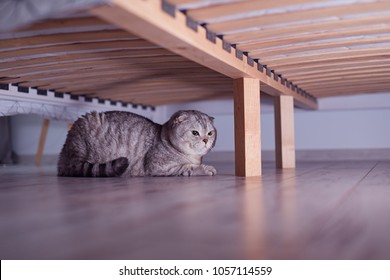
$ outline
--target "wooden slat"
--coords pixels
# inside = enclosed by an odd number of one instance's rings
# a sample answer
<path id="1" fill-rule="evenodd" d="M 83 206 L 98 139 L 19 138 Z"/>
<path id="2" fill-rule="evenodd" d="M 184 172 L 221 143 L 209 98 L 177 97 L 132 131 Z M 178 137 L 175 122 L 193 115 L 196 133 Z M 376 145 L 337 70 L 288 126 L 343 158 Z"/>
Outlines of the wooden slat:
<path id="1" fill-rule="evenodd" d="M 98 93 L 93 93 L 86 95 L 90 97 L 97 96 L 100 98 L 110 98 L 120 100 L 129 99 L 144 98 L 156 96 L 171 98 L 175 97 L 179 98 L 183 95 L 193 96 L 198 97 L 204 97 L 209 95 L 215 92 L 220 92 L 220 93 L 224 92 L 227 97 L 230 95 L 226 92 L 226 87 L 213 87 L 205 88 L 197 87 L 191 88 L 187 87 L 183 87 L 177 90 L 178 91 L 167 89 L 162 88 L 149 91 L 141 90 L 132 91 L 130 84 L 127 91 L 119 92 L 111 92 L 107 91 Z"/>
<path id="2" fill-rule="evenodd" d="M 243 78 L 241 79 L 234 80 L 234 104 L 235 148 L 235 156 L 236 176 L 250 177 L 253 176 L 261 176 L 261 148 L 260 125 L 260 83 L 257 79 Z"/>
<path id="3" fill-rule="evenodd" d="M 175 60 L 185 60 L 185 59 L 165 49 L 157 50 L 154 49 L 150 50 L 130 50 L 108 51 L 97 52 L 89 53 L 63 54 L 55 56 L 43 56 L 43 57 L 27 59 L 15 58 L 7 62 L 0 62 L 0 69 L 12 69 L 45 65 L 60 65 L 63 63 L 79 63 L 77 62 L 89 63 L 96 60 L 111 60 L 109 59 L 122 60 L 120 59 L 131 61 L 138 63 L 150 61 L 155 61 L 156 63 L 163 62 L 166 60 L 170 61 Z"/>
<path id="4" fill-rule="evenodd" d="M 227 95 L 231 95 L 231 83 L 225 79 L 215 79 L 201 78 L 205 81 L 197 84 L 196 79 L 191 80 L 187 79 L 181 79 L 159 80 L 152 81 L 152 83 L 148 85 L 148 81 L 141 81 L 124 83 L 119 82 L 117 83 L 113 82 L 106 84 L 102 83 L 99 85 L 82 86 L 81 84 L 74 86 L 70 84 L 55 87 L 55 83 L 53 89 L 57 91 L 70 92 L 77 95 L 103 94 L 108 93 L 112 94 L 133 93 L 143 93 L 164 90 L 174 92 L 178 95 L 181 95 L 183 89 L 190 89 L 204 91 L 219 89 L 226 91 Z M 39 87 L 44 89 L 47 87 Z"/>
<path id="5" fill-rule="evenodd" d="M 357 84 L 362 85 L 360 84 L 369 85 L 374 85 L 387 84 L 388 80 L 388 73 L 384 73 L 384 74 L 373 76 L 368 79 L 364 82 L 364 75 L 357 75 L 353 77 L 350 77 L 342 79 L 338 79 L 334 78 L 332 79 L 314 82 L 308 83 L 306 87 L 309 89 L 321 89 L 331 87 L 343 86 L 347 87 L 352 86 Z"/>
<path id="6" fill-rule="evenodd" d="M 188 90 L 183 90 L 183 94 L 179 94 L 170 92 L 162 91 L 155 91 L 150 93 L 138 94 L 134 96 L 130 93 L 124 94 L 119 96 L 114 94 L 112 95 L 107 94 L 105 97 L 100 94 L 95 96 L 92 94 L 88 97 L 109 98 L 107 99 L 120 100 L 126 102 L 139 104 L 158 105 L 167 104 L 177 102 L 187 102 L 198 100 L 206 100 L 218 98 L 227 98 L 226 91 L 222 90 L 210 90 L 201 92 L 198 90 L 186 89 Z"/>
<path id="7" fill-rule="evenodd" d="M 281 58 L 273 58 L 275 59 L 268 58 L 265 62 L 268 66 L 275 69 L 280 66 L 292 65 L 302 63 L 309 62 L 319 63 L 337 59 L 346 61 L 351 60 L 358 58 L 362 58 L 371 57 L 374 53 L 376 56 L 381 55 L 390 55 L 388 47 L 371 47 L 373 48 L 353 49 L 350 50 L 332 51 L 320 53 L 295 55 L 296 56 L 288 56 Z"/>
<path id="8" fill-rule="evenodd" d="M 127 67 L 119 67 L 101 66 L 103 67 L 93 69 L 89 67 L 83 68 L 79 68 L 77 72 L 73 71 L 73 69 L 67 69 L 56 71 L 41 73 L 28 74 L 11 77 L 3 77 L 1 81 L 9 83 L 17 83 L 25 81 L 40 81 L 60 79 L 82 79 L 88 77 L 98 77 L 106 75 L 109 77 L 110 75 L 125 74 L 132 75 L 135 77 L 146 77 L 161 76 L 165 77 L 171 75 L 191 75 L 199 73 L 202 75 L 210 74 L 211 75 L 220 76 L 208 70 L 198 66 L 193 67 L 191 66 L 179 66 L 170 68 L 169 71 L 163 66 L 158 66 L 147 68 L 134 69 Z M 125 77 L 118 77 L 123 79 Z M 131 79 L 131 76 L 127 77 Z"/>
<path id="9" fill-rule="evenodd" d="M 261 30 L 244 32 L 236 33 L 224 36 L 227 41 L 238 44 L 245 42 L 251 41 L 255 38 L 280 37 L 284 35 L 311 33 L 329 30 L 333 30 L 345 28 L 355 28 L 358 26 L 381 24 L 390 23 L 390 17 L 387 15 L 376 15 L 374 16 L 370 15 L 364 17 L 345 19 L 331 20 L 323 22 L 318 22 L 285 26 L 282 27 L 272 28 Z"/>
<path id="10" fill-rule="evenodd" d="M 174 103 L 185 102 L 191 102 L 203 100 L 205 100 L 226 99 L 226 96 L 224 92 L 214 92 L 216 93 L 209 94 L 206 96 L 193 96 L 187 95 L 182 97 L 178 96 L 170 98 L 162 96 L 161 94 L 159 97 L 148 97 L 145 99 L 136 99 L 131 103 L 140 104 L 146 104 L 156 106 L 165 105 Z"/>
<path id="11" fill-rule="evenodd" d="M 319 58 L 323 61 L 339 58 L 363 57 L 367 56 L 371 56 L 372 54 L 379 55 L 383 54 L 385 55 L 390 54 L 388 51 L 388 46 L 384 46 L 380 44 L 376 44 L 358 48 L 348 49 L 333 49 L 315 52 L 306 52 L 294 54 L 265 57 L 261 60 L 268 65 L 280 65 L 278 64 L 289 65 L 286 63 L 284 64 L 283 61 L 287 61 L 293 63 L 297 63 L 307 61 L 318 61 Z"/>
<path id="12" fill-rule="evenodd" d="M 19 59 L 23 59 L 23 57 L 35 56 L 40 55 L 54 55 L 57 53 L 65 53 L 70 54 L 73 52 L 85 52 L 102 51 L 106 51 L 114 49 L 119 50 L 129 50 L 133 49 L 140 50 L 155 49 L 157 50 L 161 48 L 147 41 L 140 39 L 137 40 L 98 42 L 79 43 L 73 44 L 60 45 L 40 47 L 7 51 L 0 51 L 1 59 L 8 59 L 17 57 Z"/>
<path id="13" fill-rule="evenodd" d="M 345 95 L 349 94 L 351 95 L 361 93 L 373 93 L 375 92 L 388 93 L 390 85 L 387 81 L 370 83 L 363 83 L 355 82 L 354 84 L 344 85 L 340 85 L 324 86 L 320 88 L 313 88 L 312 90 L 315 95 L 320 97 L 329 96 Z"/>
<path id="14" fill-rule="evenodd" d="M 315 50 L 323 52 L 327 49 L 338 48 L 347 48 L 352 46 L 356 46 L 370 44 L 390 43 L 390 37 L 375 37 L 373 38 L 362 38 L 354 39 L 340 40 L 332 42 L 326 42 L 307 44 L 303 45 L 282 47 L 273 49 L 265 50 L 259 50 L 248 53 L 253 57 L 259 57 L 265 60 L 267 56 L 283 55 L 291 54 L 309 51 L 315 51 Z"/>
<path id="15" fill-rule="evenodd" d="M 255 10 L 262 10 L 280 8 L 284 6 L 293 5 L 298 5 L 302 4 L 313 3 L 314 0 L 295 0 L 293 1 L 289 0 L 267 1 L 247 0 L 249 1 L 244 1 L 235 3 L 231 3 L 218 5 L 196 9 L 194 9 L 187 11 L 188 15 L 197 20 L 202 22 L 206 22 L 213 19 L 229 16 L 236 14 L 241 14 L 254 11 Z M 323 0 L 315 0 L 314 2 L 323 2 Z"/>
<path id="16" fill-rule="evenodd" d="M 130 83 L 136 83 L 139 81 L 146 81 L 158 77 L 161 79 L 167 78 L 169 76 L 147 75 L 133 75 L 125 79 L 120 79 L 116 74 L 108 76 L 100 75 L 92 75 L 88 77 L 77 79 L 72 83 L 72 81 L 66 78 L 61 78 L 53 80 L 33 81 L 22 82 L 18 85 L 23 86 L 36 87 L 48 89 L 69 86 L 77 86 L 83 83 L 83 79 L 85 81 L 87 86 L 91 82 L 97 85 L 101 85 L 107 83 L 121 83 L 125 84 Z M 213 80 L 216 78 L 205 75 L 197 75 L 191 74 L 186 76 L 182 75 L 181 76 L 177 75 L 178 77 L 183 78 L 187 78 L 191 76 L 194 79 L 209 79 Z"/>
<path id="17" fill-rule="evenodd" d="M 157 83 L 162 82 L 177 81 L 175 80 L 193 81 L 195 84 L 197 80 L 201 79 L 203 80 L 198 82 L 201 83 L 204 81 L 211 81 L 223 79 L 228 80 L 230 79 L 221 75 L 217 73 L 213 73 L 201 72 L 195 74 L 193 73 L 187 73 L 184 71 L 175 75 L 169 73 L 165 74 L 164 72 L 154 73 L 148 74 L 148 71 L 146 71 L 141 74 L 137 74 L 129 75 L 125 78 L 115 74 L 103 76 L 97 75 L 100 79 L 96 79 L 96 75 L 92 75 L 88 77 L 84 77 L 81 79 L 76 79 L 71 82 L 67 80 L 59 81 L 52 80 L 47 82 L 55 82 L 56 85 L 63 84 L 70 84 L 76 86 L 80 85 L 84 85 L 93 86 L 94 84 L 101 89 L 101 85 L 107 82 L 114 82 L 118 84 L 125 83 L 125 84 L 130 82 L 134 84 L 141 83 L 146 83 L 150 82 L 152 85 L 155 81 Z"/>
<path id="18" fill-rule="evenodd" d="M 317 98 L 327 97 L 342 95 L 366 94 L 377 93 L 388 93 L 390 90 L 390 85 L 385 81 L 380 82 L 376 82 L 371 84 L 359 84 L 351 82 L 350 84 L 345 84 L 329 86 L 324 85 L 323 87 L 310 89 Z"/>
<path id="19" fill-rule="evenodd" d="M 201 79 L 207 82 L 211 82 L 229 79 L 225 77 L 199 74 L 196 75 L 192 74 L 188 75 L 175 75 L 175 78 L 173 78 L 168 75 L 137 75 L 129 76 L 125 79 L 117 75 L 103 76 L 98 75 L 98 79 L 95 75 L 89 77 L 85 77 L 80 79 L 76 79 L 73 81 L 66 79 L 54 80 L 34 81 L 22 82 L 18 85 L 25 86 L 29 86 L 33 85 L 41 89 L 61 88 L 68 87 L 72 87 L 73 90 L 80 88 L 81 89 L 101 89 L 108 90 L 112 87 L 123 84 L 134 84 L 151 82 L 162 83 L 165 81 L 171 81 L 180 80 L 187 81 L 195 84 L 197 80 Z"/>
<path id="20" fill-rule="evenodd" d="M 347 89 L 343 90 L 331 89 L 328 90 L 323 92 L 319 92 L 315 94 L 318 98 L 339 97 L 337 96 L 350 97 L 361 95 L 380 94 L 386 94 L 389 92 L 388 88 L 370 87 L 371 88 L 367 88 Z"/>
<path id="21" fill-rule="evenodd" d="M 301 43 L 308 43 L 321 40 L 334 39 L 357 36 L 374 35 L 379 35 L 386 34 L 390 33 L 390 26 L 386 25 L 377 24 L 375 25 L 369 25 L 361 26 L 338 30 L 339 29 L 331 30 L 326 30 L 318 32 L 305 34 L 300 34 L 298 37 L 294 34 L 290 34 L 280 37 L 276 32 L 273 37 L 267 38 L 260 38 L 254 37 L 251 42 L 238 44 L 239 48 L 243 51 L 252 51 L 272 47 L 276 47 L 286 45 Z"/>
<path id="22" fill-rule="evenodd" d="M 155 72 L 159 70 L 166 70 L 168 66 L 171 71 L 167 73 L 172 73 L 175 69 L 179 72 L 184 71 L 194 72 L 204 71 L 204 73 L 212 73 L 211 71 L 199 65 L 193 65 L 174 63 L 167 63 L 167 65 L 149 65 L 149 67 L 146 67 L 141 64 L 141 65 L 137 67 L 131 64 L 124 64 L 114 65 L 104 64 L 97 66 L 89 66 L 89 65 L 73 67 L 61 68 L 54 69 L 50 71 L 39 71 L 23 73 L 18 73 L 13 75 L 9 75 L 6 79 L 10 79 L 17 83 L 14 79 L 21 80 L 31 80 L 44 79 L 54 77 L 68 76 L 70 75 L 81 76 L 86 73 L 89 74 L 103 72 L 111 73 L 117 71 L 129 71 L 129 73 L 139 73 L 147 71 Z"/>
<path id="23" fill-rule="evenodd" d="M 343 77 L 331 78 L 318 81 L 312 81 L 303 83 L 308 90 L 320 89 L 329 87 L 354 85 L 355 83 L 359 83 L 366 78 L 367 78 L 366 85 L 371 84 L 375 84 L 373 85 L 379 84 L 382 82 L 387 82 L 389 75 L 388 71 L 387 73 L 372 75 L 368 75 L 366 74 Z"/>
<path id="24" fill-rule="evenodd" d="M 85 61 L 63 62 L 40 65 L 41 66 L 17 67 L 0 70 L 0 76 L 7 77 L 17 76 L 20 77 L 21 75 L 41 73 L 71 69 L 75 70 L 88 68 L 92 69 L 107 68 L 122 68 L 126 67 L 126 69 L 149 69 L 161 65 L 168 67 L 202 67 L 193 62 L 177 56 L 173 57 L 166 57 L 162 60 L 153 58 L 151 59 L 142 59 L 126 58 L 100 59 L 89 61 Z"/>
<path id="25" fill-rule="evenodd" d="M 225 88 L 184 88 L 179 91 L 172 91 L 157 89 L 153 91 L 139 92 L 138 91 L 134 92 L 130 90 L 126 92 L 118 93 L 113 93 L 109 94 L 107 91 L 103 93 L 93 93 L 82 96 L 95 97 L 102 99 L 119 100 L 126 102 L 130 102 L 135 103 L 142 99 L 144 104 L 149 104 L 148 98 L 153 99 L 163 99 L 164 97 L 168 99 L 187 100 L 188 98 L 207 99 L 217 93 L 219 97 L 230 98 L 232 97 L 227 93 Z"/>
<path id="26" fill-rule="evenodd" d="M 307 83 L 304 85 L 306 89 L 312 91 L 313 94 L 318 93 L 318 90 L 321 90 L 331 88 L 347 89 L 348 87 L 352 86 L 352 87 L 364 80 L 365 76 L 363 75 L 361 76 L 349 77 L 343 80 L 333 79 L 326 80 Z M 369 77 L 368 81 L 363 85 L 367 86 L 372 86 L 372 87 L 381 85 L 384 90 L 390 91 L 390 89 L 387 85 L 387 77 L 390 75 L 385 73 L 385 75 L 371 79 Z M 386 85 L 384 88 L 383 85 Z"/>
<path id="27" fill-rule="evenodd" d="M 194 32 L 186 26 L 186 16 L 177 12 L 174 18 L 162 11 L 160 6 L 157 2 L 151 1 L 144 1 L 138 0 L 130 2 L 122 0 L 114 0 L 111 6 L 105 6 L 92 10 L 91 12 L 125 29 L 174 52 L 212 69 L 229 77 L 234 78 L 251 77 L 259 80 L 275 90 L 270 92 L 266 86 L 265 90 L 268 94 L 275 95 L 285 94 L 293 96 L 299 105 L 311 108 L 316 108 L 317 106 L 314 100 L 306 98 L 291 90 L 284 85 L 279 81 L 272 79 L 264 73 L 257 70 L 256 64 L 252 67 L 248 65 L 246 58 L 242 60 L 238 59 L 234 52 L 229 53 L 222 48 L 222 39 L 216 38 L 215 44 L 206 38 L 206 32 L 204 28 L 199 27 L 198 32 Z"/>
<path id="28" fill-rule="evenodd" d="M 287 63 L 279 66 L 275 69 L 279 72 L 282 73 L 287 70 L 302 69 L 314 69 L 318 67 L 325 66 L 342 67 L 351 63 L 362 63 L 362 64 L 381 61 L 390 61 L 390 55 L 386 53 L 377 54 L 373 53 L 374 54 L 360 57 L 342 57 L 333 59 L 321 60 L 312 60 L 303 62 L 288 64 Z"/>
<path id="29" fill-rule="evenodd" d="M 338 17 L 357 14 L 365 14 L 375 12 L 379 12 L 390 9 L 390 4 L 387 0 L 382 2 L 358 3 L 349 3 L 344 5 L 340 5 L 328 7 L 313 8 L 306 10 L 301 10 L 257 16 L 213 23 L 208 24 L 207 27 L 211 30 L 220 34 L 222 34 L 236 30 L 246 29 L 256 27 L 262 27 L 271 25 L 291 23 L 291 22 L 298 21 L 318 20 L 324 18 Z M 273 2 L 279 2 L 278 0 Z"/>
<path id="30" fill-rule="evenodd" d="M 371 87 L 374 88 L 384 88 L 389 89 L 390 83 L 388 79 L 385 78 L 387 77 L 382 77 L 382 79 L 377 79 L 366 81 L 362 79 L 351 80 L 349 83 L 341 82 L 326 83 L 319 85 L 314 85 L 309 87 L 314 91 L 319 92 L 320 92 L 324 90 L 333 89 L 343 90 L 348 89 L 348 90 L 353 89 L 357 89 L 364 88 L 366 89 Z"/>
<path id="31" fill-rule="evenodd" d="M 119 91 L 123 88 L 128 88 L 130 84 L 131 90 L 150 90 L 164 88 L 172 89 L 186 87 L 208 86 L 212 87 L 216 85 L 223 87 L 229 91 L 231 87 L 230 79 L 225 77 L 209 77 L 205 76 L 200 78 L 196 77 L 169 77 L 157 79 L 158 78 L 152 78 L 144 80 L 139 80 L 128 82 L 122 80 L 116 79 L 98 81 L 94 80 L 86 80 L 85 85 L 81 81 L 74 83 L 64 84 L 52 84 L 62 88 L 57 88 L 61 91 L 76 93 L 100 92 L 113 90 L 114 91 Z M 41 89 L 50 88 L 50 86 L 45 86 Z"/>
<path id="32" fill-rule="evenodd" d="M 376 66 L 370 67 L 360 68 L 352 70 L 343 70 L 325 73 L 321 73 L 310 75 L 306 75 L 302 77 L 293 78 L 289 76 L 289 80 L 293 81 L 298 81 L 301 85 L 312 82 L 316 82 L 330 79 L 339 78 L 337 79 L 351 78 L 357 75 L 361 76 L 365 75 L 369 78 L 377 76 L 379 74 L 387 73 L 390 74 L 390 67 L 388 64 L 387 66 L 381 67 Z"/>
<path id="33" fill-rule="evenodd" d="M 69 18 L 51 19 L 39 22 L 37 22 L 32 25 L 22 28 L 21 28 L 16 31 L 21 33 L 29 31 L 41 31 L 51 29 L 57 29 L 61 30 L 73 28 L 93 26 L 99 26 L 101 27 L 108 26 L 107 22 L 95 17 L 81 17 L 77 18 Z"/>
<path id="34" fill-rule="evenodd" d="M 129 83 L 127 90 L 123 90 L 118 92 L 110 91 L 99 92 L 95 92 L 85 95 L 90 97 L 94 96 L 98 96 L 101 98 L 110 98 L 114 97 L 120 100 L 127 97 L 132 98 L 144 97 L 151 96 L 160 95 L 164 95 L 167 97 L 179 97 L 184 94 L 190 94 L 203 97 L 208 95 L 214 92 L 225 92 L 226 97 L 230 95 L 226 91 L 226 87 L 216 87 L 202 88 L 201 86 L 197 87 L 187 87 L 175 88 L 178 90 L 171 90 L 166 88 L 162 88 L 151 90 L 132 90 L 131 86 Z"/>
<path id="35" fill-rule="evenodd" d="M 193 69 L 190 71 L 183 71 L 183 69 L 171 69 L 168 71 L 163 68 L 162 69 L 153 71 L 152 70 L 144 71 L 127 70 L 109 71 L 97 71 L 93 72 L 87 71 L 81 75 L 80 70 L 77 74 L 70 70 L 70 73 L 59 76 L 49 74 L 41 75 L 36 75 L 24 76 L 20 78 L 4 78 L 0 79 L 0 82 L 7 83 L 20 83 L 25 86 L 34 87 L 38 87 L 45 84 L 61 82 L 70 82 L 70 83 L 89 78 L 93 78 L 98 79 L 104 78 L 115 77 L 122 74 L 122 80 L 125 80 L 123 77 L 127 77 L 126 79 L 131 80 L 144 79 L 160 76 L 162 77 L 166 77 L 170 75 L 174 75 L 182 77 L 188 76 L 197 77 L 201 77 L 205 76 L 203 68 L 197 69 Z"/>
<path id="36" fill-rule="evenodd" d="M 56 45 L 68 43 L 76 43 L 92 41 L 107 41 L 128 39 L 138 39 L 140 38 L 128 32 L 121 30 L 102 30 L 100 31 L 79 32 L 69 33 L 62 33 L 51 35 L 42 35 L 29 37 L 25 37 L 12 39 L 5 39 L 1 40 L 0 51 L 5 49 L 16 48 L 30 48 L 35 46 L 44 45 Z"/>
<path id="37" fill-rule="evenodd" d="M 348 71 L 350 70 L 368 68 L 373 69 L 377 67 L 381 67 L 390 66 L 390 59 L 386 60 L 382 59 L 376 59 L 378 60 L 373 60 L 365 62 L 359 61 L 355 61 L 347 63 L 342 63 L 335 65 L 328 65 L 328 64 L 302 68 L 286 69 L 283 70 L 283 74 L 289 77 L 302 77 L 308 75 L 313 75 L 322 73 L 326 74 L 327 73 L 332 73 L 335 71 Z"/>
<path id="38" fill-rule="evenodd" d="M 366 86 L 362 85 L 359 85 L 361 86 L 349 87 L 341 87 L 329 88 L 313 92 L 316 96 L 320 98 L 323 97 L 327 97 L 340 96 L 340 95 L 344 96 L 360 94 L 365 94 L 384 93 L 388 93 L 389 91 L 389 85 L 377 85 L 379 86 L 371 85 Z"/>
<path id="39" fill-rule="evenodd" d="M 382 84 L 374 85 L 370 84 L 366 85 L 362 84 L 357 84 L 352 86 L 348 86 L 342 87 L 338 86 L 320 89 L 313 91 L 316 96 L 322 97 L 326 97 L 342 95 L 368 94 L 375 93 L 388 93 L 389 91 L 389 86 L 390 86 L 387 82 L 387 84 Z"/>

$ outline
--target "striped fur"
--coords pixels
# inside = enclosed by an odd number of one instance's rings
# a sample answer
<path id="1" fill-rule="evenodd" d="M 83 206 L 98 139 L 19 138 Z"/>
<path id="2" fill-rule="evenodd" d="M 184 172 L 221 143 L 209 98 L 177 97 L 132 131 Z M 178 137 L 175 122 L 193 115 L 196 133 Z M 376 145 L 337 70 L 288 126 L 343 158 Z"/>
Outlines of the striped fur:
<path id="1" fill-rule="evenodd" d="M 202 157 L 214 147 L 217 134 L 213 122 L 213 118 L 199 111 L 190 110 L 176 112 L 165 124 L 161 125 L 143 117 L 129 112 L 114 111 L 98 113 L 94 112 L 84 115 L 75 122 L 69 132 L 58 161 L 58 176 L 107 177 L 119 176 L 123 177 L 142 176 L 190 176 L 215 175 L 216 171 L 214 167 L 202 164 Z"/>
<path id="2" fill-rule="evenodd" d="M 97 163 L 93 164 L 86 161 L 76 164 L 70 166 L 70 168 L 64 169 L 59 171 L 58 175 L 61 176 L 84 177 L 118 177 L 122 175 L 125 171 L 129 165 L 128 159 L 124 157 L 121 157 L 106 163 Z"/>

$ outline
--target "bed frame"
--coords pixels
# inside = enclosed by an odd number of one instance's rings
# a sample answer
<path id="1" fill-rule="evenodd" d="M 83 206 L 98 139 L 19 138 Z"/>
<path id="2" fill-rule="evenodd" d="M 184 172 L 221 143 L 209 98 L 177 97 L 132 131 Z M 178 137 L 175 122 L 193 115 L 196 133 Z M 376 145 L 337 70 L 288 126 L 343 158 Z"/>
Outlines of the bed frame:
<path id="1" fill-rule="evenodd" d="M 13 85 L 19 88 L 70 94 L 73 99 L 85 98 L 151 106 L 180 102 L 234 97 L 235 132 L 236 176 L 261 176 L 260 93 L 274 97 L 276 146 L 276 162 L 278 168 L 295 168 L 294 122 L 294 106 L 309 109 L 318 109 L 317 98 L 354 94 L 389 92 L 390 86 L 389 74 L 390 66 L 390 1 L 348 1 L 290 0 L 268 1 L 244 0 L 148 0 L 74 1 L 68 7 L 65 0 L 41 1 L 47 9 L 35 16 L 24 9 L 34 1 L 5 1 L 0 11 L 0 83 L 2 87 Z"/>

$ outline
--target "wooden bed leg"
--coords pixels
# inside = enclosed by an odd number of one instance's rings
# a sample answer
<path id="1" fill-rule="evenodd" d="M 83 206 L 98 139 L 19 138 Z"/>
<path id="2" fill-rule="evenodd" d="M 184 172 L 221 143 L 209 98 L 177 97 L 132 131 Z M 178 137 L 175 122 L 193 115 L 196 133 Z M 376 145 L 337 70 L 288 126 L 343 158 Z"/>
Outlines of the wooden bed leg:
<path id="1" fill-rule="evenodd" d="M 276 96 L 274 101 L 275 127 L 275 139 L 276 161 L 276 168 L 295 168 L 295 151 L 294 128 L 294 100 L 292 96 Z"/>
<path id="2" fill-rule="evenodd" d="M 249 78 L 242 78 L 234 80 L 234 108 L 235 140 L 235 162 L 236 176 L 248 177 L 251 176 L 261 176 L 261 149 L 260 126 L 260 80 Z"/>
<path id="3" fill-rule="evenodd" d="M 46 139 L 48 129 L 49 125 L 49 119 L 44 118 L 42 126 L 40 138 L 37 151 L 35 162 L 36 166 L 39 166 L 41 163 L 43 152 L 44 147 Z"/>

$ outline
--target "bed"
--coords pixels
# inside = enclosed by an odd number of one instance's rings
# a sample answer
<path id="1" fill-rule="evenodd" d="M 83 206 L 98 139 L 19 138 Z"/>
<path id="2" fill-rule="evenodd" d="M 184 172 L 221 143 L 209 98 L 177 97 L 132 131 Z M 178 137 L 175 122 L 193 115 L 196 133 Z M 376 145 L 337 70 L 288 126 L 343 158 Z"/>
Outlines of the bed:
<path id="1" fill-rule="evenodd" d="M 318 99 L 331 96 L 384 93 L 390 90 L 389 70 L 390 66 L 390 1 L 354 1 L 282 0 L 278 1 L 226 0 L 205 1 L 199 0 L 74 0 L 6 1 L 0 2 L 0 89 L 4 95 L 12 88 L 17 88 L 17 92 L 25 94 L 31 92 L 44 99 L 48 91 L 58 99 L 66 96 L 67 100 L 113 105 L 123 108 L 139 106 L 152 111 L 156 106 L 173 103 L 226 98 L 234 98 L 235 129 L 236 147 L 236 176 L 261 176 L 260 96 L 270 96 L 274 99 L 276 147 L 276 163 L 279 168 L 295 168 L 294 123 L 294 106 L 311 110 L 318 109 Z"/>

